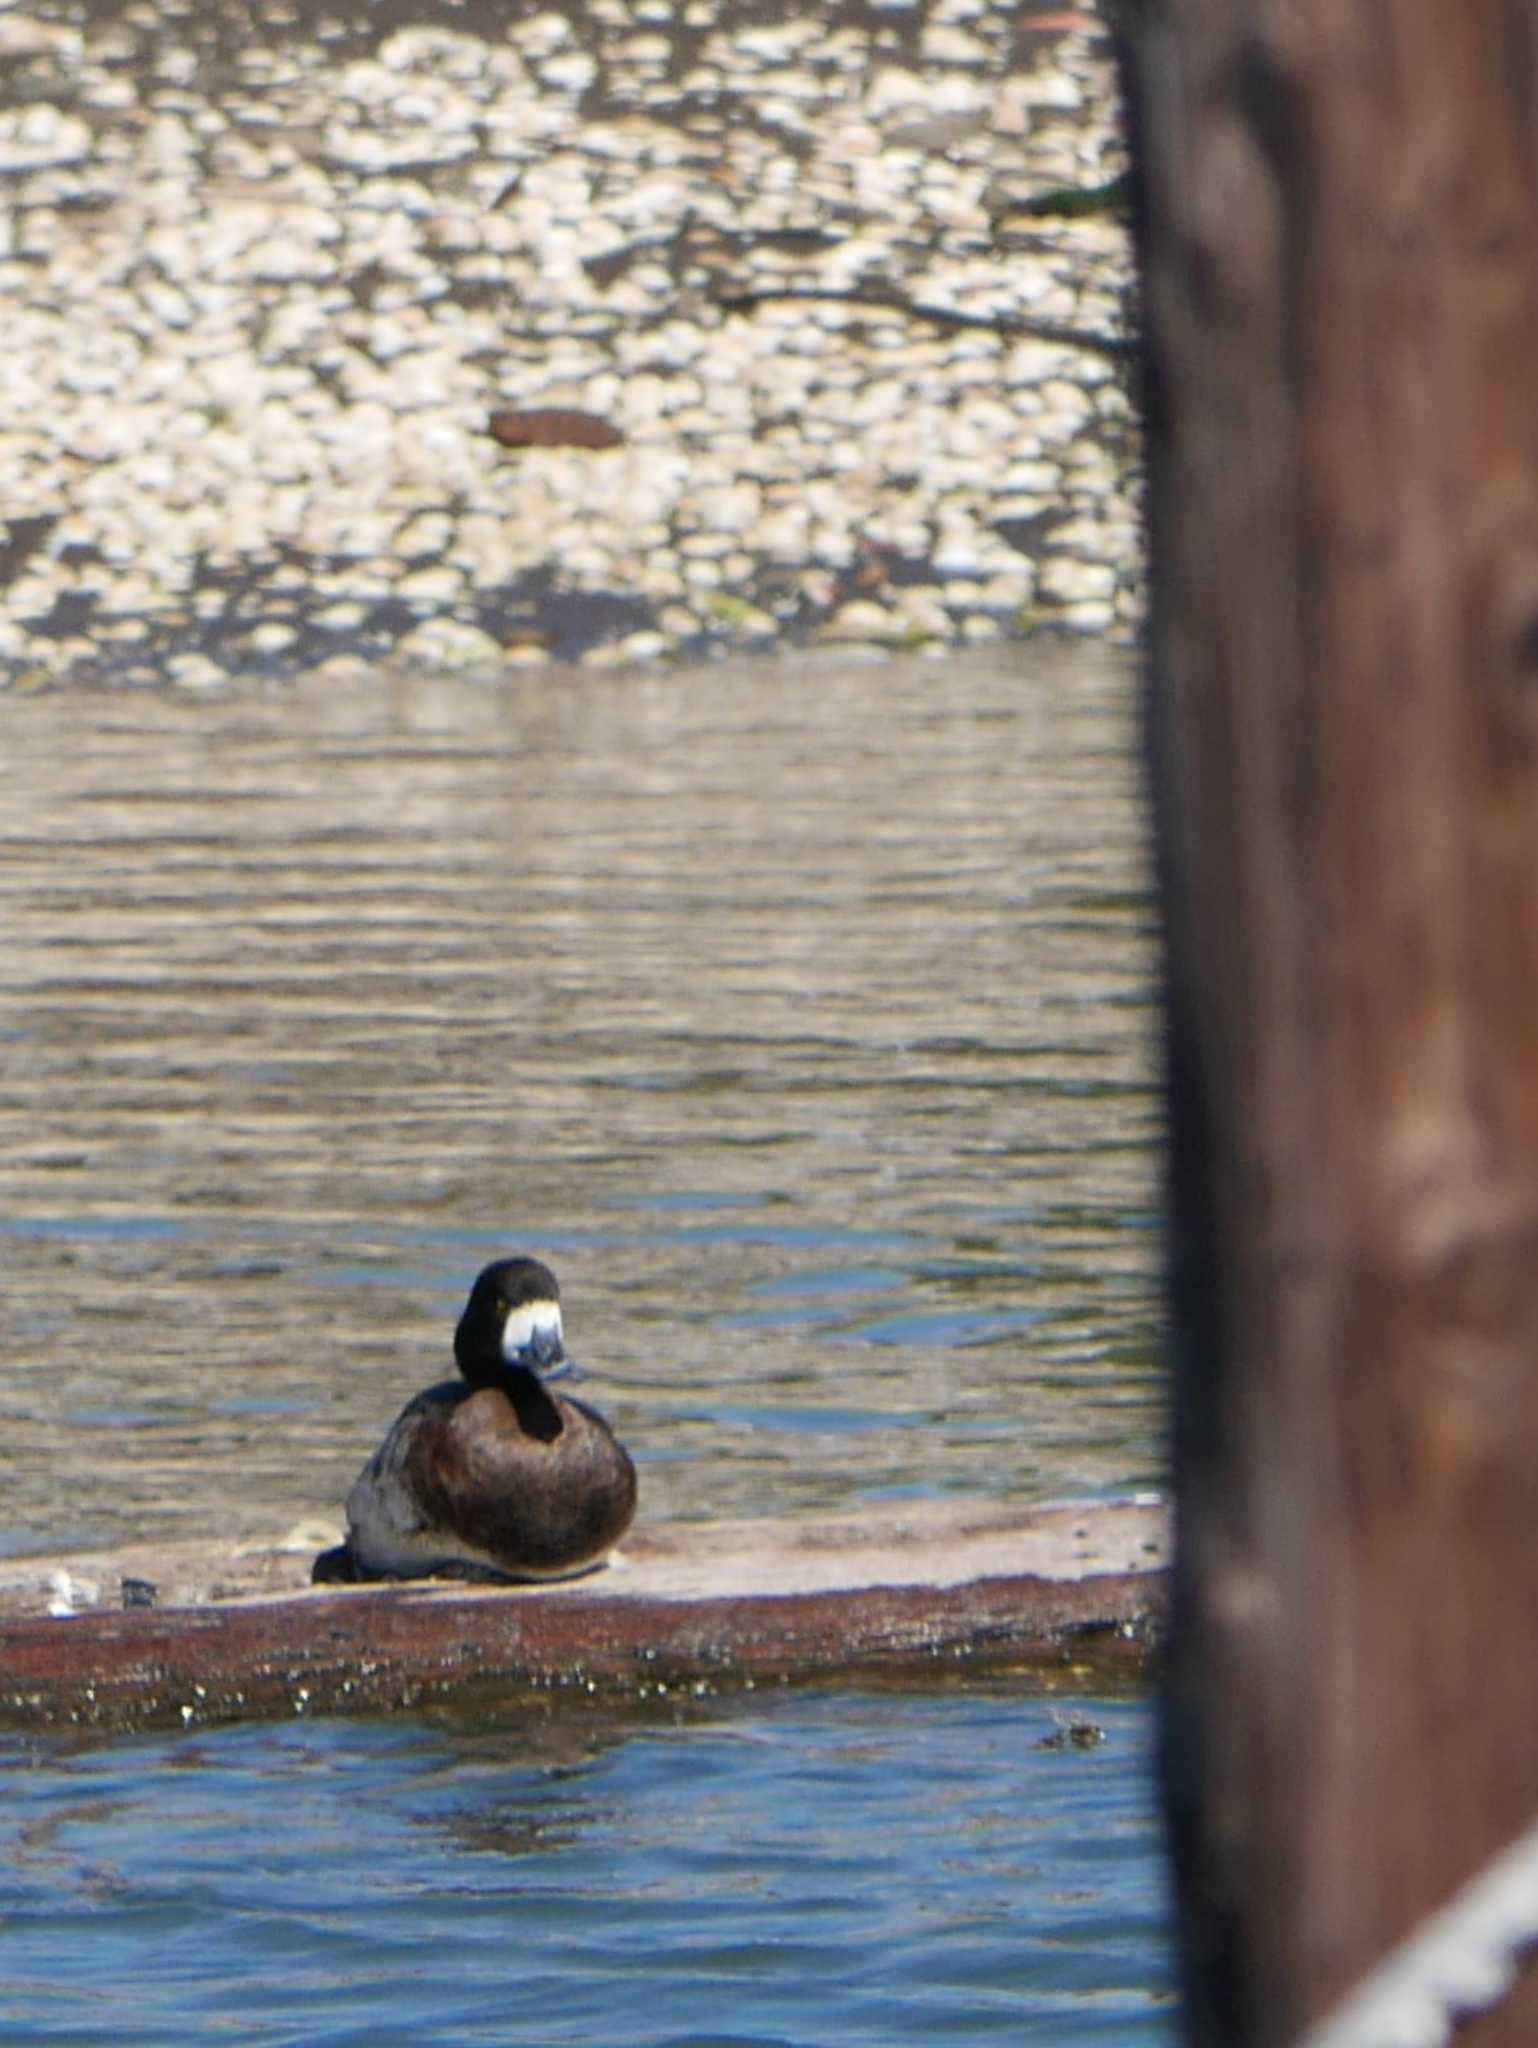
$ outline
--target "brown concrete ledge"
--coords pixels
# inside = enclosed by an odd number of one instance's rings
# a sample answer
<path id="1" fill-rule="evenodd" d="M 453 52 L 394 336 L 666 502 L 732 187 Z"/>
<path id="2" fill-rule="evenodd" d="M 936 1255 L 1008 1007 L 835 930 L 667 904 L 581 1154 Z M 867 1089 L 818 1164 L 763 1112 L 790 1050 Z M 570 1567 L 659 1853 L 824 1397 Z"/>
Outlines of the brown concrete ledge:
<path id="1" fill-rule="evenodd" d="M 315 1546 L 236 1550 L 153 1546 L 0 1565 L 0 1721 L 16 1724 L 137 1725 L 405 1706 L 482 1687 L 567 1688 L 641 1698 L 682 1686 L 702 1690 L 843 1673 L 1085 1665 L 1092 1673 L 1140 1669 L 1162 1616 L 1169 1533 L 1161 1504 L 1140 1500 L 1020 1509 L 993 1502 L 932 1502 L 803 1520 L 673 1524 L 635 1531 L 611 1567 L 561 1585 L 493 1587 L 430 1583 L 311 1589 L 306 1581 Z M 154 1606 L 125 1605 L 154 1587 Z"/>

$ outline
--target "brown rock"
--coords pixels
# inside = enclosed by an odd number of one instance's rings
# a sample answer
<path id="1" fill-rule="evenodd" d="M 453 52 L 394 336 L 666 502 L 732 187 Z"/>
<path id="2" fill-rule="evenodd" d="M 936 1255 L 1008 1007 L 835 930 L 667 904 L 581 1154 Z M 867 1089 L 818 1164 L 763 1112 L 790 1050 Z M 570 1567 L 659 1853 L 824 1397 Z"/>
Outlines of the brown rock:
<path id="1" fill-rule="evenodd" d="M 626 437 L 612 423 L 594 414 L 575 408 L 552 407 L 523 409 L 501 409 L 491 414 L 488 425 L 493 436 L 506 447 L 579 447 L 597 450 L 621 445 Z"/>

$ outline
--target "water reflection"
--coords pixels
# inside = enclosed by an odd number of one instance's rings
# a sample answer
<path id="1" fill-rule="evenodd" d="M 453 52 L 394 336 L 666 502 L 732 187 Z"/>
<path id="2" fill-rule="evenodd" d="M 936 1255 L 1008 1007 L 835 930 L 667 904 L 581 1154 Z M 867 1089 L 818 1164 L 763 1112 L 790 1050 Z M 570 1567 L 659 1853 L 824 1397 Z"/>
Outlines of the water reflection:
<path id="1" fill-rule="evenodd" d="M 0 1002 L 0 1190 L 6 1265 L 5 1548 L 219 1526 L 252 1537 L 339 1500 L 363 1454 L 403 1398 L 439 1370 L 467 1280 L 492 1252 L 529 1247 L 555 1264 L 594 1393 L 638 1453 L 647 1514 L 763 1513 L 936 1487 L 1049 1493 L 1147 1482 L 1155 1467 L 1149 940 L 1123 674 L 1078 649 L 991 662 L 516 678 L 496 688 L 409 678 L 194 704 L 165 697 L 44 697 L 7 706 L 9 773 L 0 794 L 7 966 Z"/>
<path id="2" fill-rule="evenodd" d="M 1089 1703 L 1108 1740 L 1092 1750 L 1050 1750 L 1051 1707 L 999 1686 L 946 1699 L 815 1695 L 703 1707 L 680 1723 L 516 1717 L 263 1726 L 73 1750 L 66 1743 L 0 1744 L 6 1795 L 0 1892 L 8 1955 L 0 2018 L 16 2037 L 201 2043 L 214 2038 L 399 2041 L 616 2042 L 926 2043 L 959 2035 L 984 2043 L 1089 2041 L 1146 2048 L 1172 2039 L 1164 1889 L 1148 1780 L 1149 1711 L 1137 1702 Z"/>

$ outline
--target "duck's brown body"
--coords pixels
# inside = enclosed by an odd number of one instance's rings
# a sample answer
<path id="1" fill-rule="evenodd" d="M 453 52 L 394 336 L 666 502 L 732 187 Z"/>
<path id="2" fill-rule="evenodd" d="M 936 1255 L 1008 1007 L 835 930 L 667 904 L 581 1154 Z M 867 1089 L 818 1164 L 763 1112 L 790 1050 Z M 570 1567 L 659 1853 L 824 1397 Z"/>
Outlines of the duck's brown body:
<path id="1" fill-rule="evenodd" d="M 520 1375 L 505 1386 L 475 1388 L 454 1380 L 429 1388 L 409 1403 L 348 1495 L 348 1549 L 365 1575 L 420 1575 L 456 1566 L 472 1566 L 520 1577 L 543 1578 L 579 1571 L 603 1559 L 624 1533 L 634 1515 L 637 1487 L 633 1463 L 601 1417 L 584 1403 L 552 1394 L 531 1375 Z"/>
<path id="2" fill-rule="evenodd" d="M 602 1417 L 588 1405 L 551 1391 L 550 1377 L 571 1370 L 562 1339 L 558 1289 L 550 1270 L 533 1259 L 498 1260 L 478 1277 L 455 1334 L 455 1355 L 463 1378 L 432 1386 L 409 1402 L 349 1492 L 347 1544 L 317 1560 L 316 1579 L 423 1576 L 452 1570 L 521 1578 L 551 1578 L 581 1571 L 601 1561 L 624 1533 L 634 1515 L 637 1485 L 633 1463 Z"/>

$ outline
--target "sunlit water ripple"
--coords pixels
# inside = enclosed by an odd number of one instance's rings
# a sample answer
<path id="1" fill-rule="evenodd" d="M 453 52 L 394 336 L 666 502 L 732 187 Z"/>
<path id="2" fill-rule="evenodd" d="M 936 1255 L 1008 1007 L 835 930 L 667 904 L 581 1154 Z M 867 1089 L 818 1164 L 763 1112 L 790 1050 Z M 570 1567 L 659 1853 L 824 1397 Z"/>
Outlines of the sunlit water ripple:
<path id="1" fill-rule="evenodd" d="M 572 1344 L 642 1468 L 642 1515 L 709 1519 L 955 1490 L 1029 1497 L 1120 1490 L 1158 1477 L 1150 912 L 1133 787 L 1127 678 L 1079 650 L 991 662 L 532 678 L 494 686 L 400 680 L 190 703 L 160 696 L 11 699 L 0 801 L 0 1188 L 2 1552 L 213 1530 L 260 1541 L 337 1508 L 355 1469 L 404 1398 L 445 1369 L 451 1322 L 473 1271 L 494 1251 L 542 1251 L 563 1277 Z M 562 1711 L 222 1730 L 100 1747 L 0 1742 L 0 2032 L 37 2042 L 496 2043 L 749 2048 L 1032 2041 L 1158 2048 L 1170 2039 L 1162 1880 L 1150 1808 L 1145 1706 L 1099 1703 L 1105 1746 L 1043 1750 L 1053 1710 L 1006 1686 L 946 1698 L 822 1696 L 700 1704 L 678 1725 Z"/>
<path id="2" fill-rule="evenodd" d="M 364 1454 L 407 1395 L 445 1369 L 452 1319 L 477 1265 L 504 1248 L 544 1252 L 562 1277 L 572 1344 L 642 1467 L 645 1513 L 714 1518 L 949 1489 L 1039 1495 L 1119 1489 L 1157 1476 L 1149 909 L 1131 767 L 1126 674 L 1086 654 L 1022 652 L 1000 659 L 805 673 L 789 668 L 292 689 L 213 702 L 62 695 L 7 703 L 0 870 L 7 939 L 0 1016 L 4 1551 L 218 1528 L 257 1539 L 337 1505 Z"/>
<path id="3" fill-rule="evenodd" d="M 625 1734 L 598 1721 L 341 1723 L 241 1729 L 76 1751 L 50 1744 L 0 1746 L 0 2024 L 12 2040 L 202 2048 L 212 2040 L 305 2044 L 503 2043 L 526 2048 L 917 2048 L 936 2041 L 1173 2048 L 1164 1900 L 1148 1786 L 1146 1707 L 1095 1702 L 1101 1747 L 1059 1747 L 1069 1710 L 999 1688 L 957 1697 L 802 1696 Z"/>

